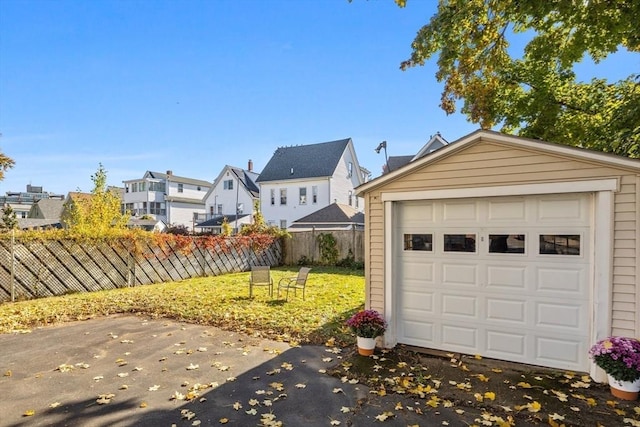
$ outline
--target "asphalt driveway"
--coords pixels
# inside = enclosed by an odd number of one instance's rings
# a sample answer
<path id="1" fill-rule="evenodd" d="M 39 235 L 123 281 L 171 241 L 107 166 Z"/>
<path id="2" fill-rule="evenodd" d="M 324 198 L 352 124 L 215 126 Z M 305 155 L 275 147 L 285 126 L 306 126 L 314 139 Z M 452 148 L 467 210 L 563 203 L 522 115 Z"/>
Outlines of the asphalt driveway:
<path id="1" fill-rule="evenodd" d="M 211 327 L 188 324 L 163 319 L 155 320 L 133 316 L 111 316 L 102 318 L 36 329 L 26 334 L 0 335 L 0 426 L 173 426 L 210 425 L 367 426 L 380 421 L 388 425 L 461 425 L 461 420 L 451 407 L 423 413 L 414 409 L 411 398 L 376 396 L 364 385 L 329 375 L 326 371 L 339 364 L 342 357 L 340 349 L 321 346 L 307 346 L 292 348 L 286 343 L 257 339 Z"/>

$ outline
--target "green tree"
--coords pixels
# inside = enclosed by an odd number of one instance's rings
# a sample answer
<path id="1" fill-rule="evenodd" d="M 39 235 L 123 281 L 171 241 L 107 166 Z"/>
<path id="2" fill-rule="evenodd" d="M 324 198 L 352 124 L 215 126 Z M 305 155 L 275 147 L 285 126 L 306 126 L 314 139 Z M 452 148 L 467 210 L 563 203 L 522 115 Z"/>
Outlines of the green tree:
<path id="1" fill-rule="evenodd" d="M 0 152 L 0 180 L 4 180 L 4 172 L 13 167 L 15 163 L 11 158 L 7 157 L 4 153 Z"/>
<path id="2" fill-rule="evenodd" d="M 18 223 L 16 214 L 14 210 L 13 210 L 11 206 L 5 206 L 2 210 L 3 213 L 2 218 L 2 222 L 0 225 L 0 229 L 5 230 L 9 230 L 14 229 L 18 227 Z"/>
<path id="3" fill-rule="evenodd" d="M 99 164 L 98 171 L 90 177 L 95 186 L 90 194 L 76 193 L 67 204 L 68 214 L 65 219 L 66 224 L 71 231 L 91 235 L 103 235 L 113 229 L 124 229 L 130 217 L 128 213 L 123 214 L 121 211 L 121 199 L 118 191 L 107 187 L 107 173 L 102 164 Z"/>
<path id="4" fill-rule="evenodd" d="M 485 128 L 500 126 L 504 132 L 640 158 L 640 74 L 632 74 L 618 82 L 609 82 L 605 79 L 595 78 L 588 82 L 577 80 L 573 65 L 588 57 L 597 63 L 620 48 L 635 53 L 640 52 L 640 2 L 636 0 L 440 0 L 436 14 L 419 31 L 412 44 L 412 56 L 400 65 L 402 70 L 423 64 L 437 54 L 437 80 L 444 83 L 440 107 L 450 115 L 459 107 L 469 120 Z M 529 39 L 521 55 L 512 54 L 510 40 L 523 36 Z M 403 8 L 407 0 L 395 0 Z"/>

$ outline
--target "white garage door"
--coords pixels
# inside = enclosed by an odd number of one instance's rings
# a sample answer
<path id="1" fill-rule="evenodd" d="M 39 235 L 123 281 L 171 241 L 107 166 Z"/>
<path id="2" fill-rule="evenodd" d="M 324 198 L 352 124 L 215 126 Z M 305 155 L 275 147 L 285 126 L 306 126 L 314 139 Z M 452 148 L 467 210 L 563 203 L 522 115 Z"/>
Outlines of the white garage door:
<path id="1" fill-rule="evenodd" d="M 589 365 L 587 355 L 590 330 L 590 288 L 591 196 L 587 194 L 558 195 L 406 202 L 398 202 L 395 207 L 394 266 L 398 342 L 413 345 L 558 368 L 586 371 Z"/>

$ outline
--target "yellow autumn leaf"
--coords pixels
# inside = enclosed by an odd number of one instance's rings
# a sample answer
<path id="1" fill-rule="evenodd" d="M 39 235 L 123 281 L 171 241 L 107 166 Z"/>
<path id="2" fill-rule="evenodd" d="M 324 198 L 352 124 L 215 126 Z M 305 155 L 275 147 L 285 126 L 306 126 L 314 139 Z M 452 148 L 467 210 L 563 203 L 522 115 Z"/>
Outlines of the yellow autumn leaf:
<path id="1" fill-rule="evenodd" d="M 139 406 L 141 408 L 146 408 L 148 406 L 146 402 L 141 402 Z"/>
<path id="2" fill-rule="evenodd" d="M 229 420 L 226 418 L 221 418 L 219 421 L 220 424 L 227 424 Z"/>
<path id="3" fill-rule="evenodd" d="M 35 415 L 35 410 L 31 409 L 27 410 L 23 413 L 23 416 L 28 417 L 26 416 L 31 416 Z"/>
<path id="4" fill-rule="evenodd" d="M 617 415 L 622 416 L 626 415 L 626 411 L 625 411 L 621 409 L 616 408 L 615 410 L 614 408 L 614 411 Z"/>
<path id="5" fill-rule="evenodd" d="M 595 399 L 593 398 L 590 398 L 586 399 L 586 404 L 587 402 L 588 406 L 593 407 L 597 406 L 597 403 Z"/>
<path id="6" fill-rule="evenodd" d="M 522 388 L 525 388 L 528 389 L 533 387 L 528 383 L 524 382 L 520 382 L 516 385 Z"/>
<path id="7" fill-rule="evenodd" d="M 496 396 L 495 392 L 485 392 L 484 394 L 484 398 L 488 399 L 492 401 L 494 401 Z"/>

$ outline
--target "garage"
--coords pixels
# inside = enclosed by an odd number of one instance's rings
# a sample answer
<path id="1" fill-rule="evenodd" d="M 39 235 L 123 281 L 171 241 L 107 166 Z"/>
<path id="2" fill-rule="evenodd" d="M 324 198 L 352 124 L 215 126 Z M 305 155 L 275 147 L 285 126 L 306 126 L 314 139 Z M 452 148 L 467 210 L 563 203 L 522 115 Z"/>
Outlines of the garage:
<path id="1" fill-rule="evenodd" d="M 365 307 L 382 312 L 389 325 L 380 344 L 388 348 L 401 344 L 589 373 L 599 381 L 604 377 L 588 359 L 588 348 L 597 341 L 611 335 L 640 337 L 639 241 L 640 237 L 640 160 L 480 130 L 364 184 L 356 189 L 365 201 Z"/>
<path id="2" fill-rule="evenodd" d="M 589 308 L 591 304 L 589 292 L 591 194 L 571 194 L 504 198 L 399 202 L 397 206 L 395 242 L 396 254 L 397 313 L 398 343 L 487 356 L 500 359 L 578 370 L 584 370 L 589 342 Z"/>

